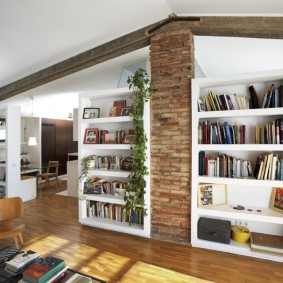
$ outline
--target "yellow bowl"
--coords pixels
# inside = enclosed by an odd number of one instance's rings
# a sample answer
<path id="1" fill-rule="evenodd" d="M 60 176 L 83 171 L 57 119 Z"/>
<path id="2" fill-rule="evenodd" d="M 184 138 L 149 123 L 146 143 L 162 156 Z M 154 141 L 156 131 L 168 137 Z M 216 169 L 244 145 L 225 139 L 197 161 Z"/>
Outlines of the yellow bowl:
<path id="1" fill-rule="evenodd" d="M 241 226 L 232 226 L 231 230 L 232 230 L 231 236 L 232 240 L 233 240 L 240 243 L 245 243 L 249 242 L 250 234 L 250 232 L 248 228 Z"/>

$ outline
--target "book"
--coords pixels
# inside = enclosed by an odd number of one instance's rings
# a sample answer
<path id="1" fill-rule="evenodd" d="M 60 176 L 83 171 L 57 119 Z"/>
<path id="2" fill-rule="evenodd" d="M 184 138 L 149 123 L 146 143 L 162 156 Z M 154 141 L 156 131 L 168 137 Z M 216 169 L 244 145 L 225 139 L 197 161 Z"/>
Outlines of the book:
<path id="1" fill-rule="evenodd" d="M 250 243 L 251 249 L 257 251 L 261 251 L 277 253 L 283 255 L 283 236 L 268 234 L 263 233 L 251 232 L 250 237 Z"/>
<path id="2" fill-rule="evenodd" d="M 72 277 L 68 279 L 65 283 L 92 283 L 92 279 L 89 277 L 82 275 L 78 273 L 75 273 Z"/>
<path id="3" fill-rule="evenodd" d="M 255 109 L 259 108 L 259 104 L 257 94 L 255 89 L 253 85 L 252 85 L 248 88 L 249 90 L 251 101 L 250 109 L 251 107 L 251 109 Z"/>
<path id="4" fill-rule="evenodd" d="M 42 259 L 40 261 L 35 263 L 23 272 L 23 279 L 28 282 L 35 283 L 44 283 L 49 280 L 49 279 L 55 275 L 65 267 L 65 263 L 64 260 L 50 256 Z"/>
<path id="5" fill-rule="evenodd" d="M 40 255 L 37 253 L 32 251 L 28 251 L 24 253 L 22 253 L 20 254 L 11 260 L 7 262 L 6 263 L 5 270 L 10 273 L 15 275 L 22 272 L 25 269 L 30 265 L 34 263 L 38 259 Z"/>

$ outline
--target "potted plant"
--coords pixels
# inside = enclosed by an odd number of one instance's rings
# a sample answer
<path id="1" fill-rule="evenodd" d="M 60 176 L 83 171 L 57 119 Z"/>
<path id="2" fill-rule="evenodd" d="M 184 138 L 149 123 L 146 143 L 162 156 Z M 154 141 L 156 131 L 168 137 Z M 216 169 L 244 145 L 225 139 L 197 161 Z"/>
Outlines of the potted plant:
<path id="1" fill-rule="evenodd" d="M 130 76 L 127 81 L 129 85 L 129 89 L 133 89 L 133 94 L 131 98 L 133 106 L 133 111 L 130 115 L 133 117 L 135 138 L 133 142 L 132 152 L 131 156 L 132 160 L 132 168 L 130 176 L 130 180 L 125 190 L 124 198 L 128 211 L 131 226 L 132 222 L 131 215 L 131 210 L 136 213 L 140 213 L 145 217 L 147 213 L 145 206 L 144 194 L 147 192 L 145 190 L 146 186 L 145 175 L 148 175 L 148 169 L 145 164 L 146 158 L 146 147 L 147 137 L 143 125 L 144 104 L 149 101 L 151 93 L 150 81 L 149 80 L 148 75 L 144 69 L 138 69 L 133 76 Z"/>

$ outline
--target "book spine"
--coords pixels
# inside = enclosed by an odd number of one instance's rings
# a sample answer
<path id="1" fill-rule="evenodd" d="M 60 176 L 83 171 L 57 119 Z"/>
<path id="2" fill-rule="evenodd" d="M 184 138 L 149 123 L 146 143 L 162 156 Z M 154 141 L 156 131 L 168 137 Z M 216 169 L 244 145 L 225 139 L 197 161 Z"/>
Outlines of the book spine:
<path id="1" fill-rule="evenodd" d="M 226 121 L 224 123 L 225 132 L 227 140 L 227 144 L 232 144 L 232 141 L 230 131 L 229 123 Z"/>
<path id="2" fill-rule="evenodd" d="M 255 109 L 259 108 L 259 106 L 257 94 L 255 89 L 253 85 L 252 85 L 248 88 L 249 90 L 251 101 L 250 109 L 251 107 L 251 109 Z"/>

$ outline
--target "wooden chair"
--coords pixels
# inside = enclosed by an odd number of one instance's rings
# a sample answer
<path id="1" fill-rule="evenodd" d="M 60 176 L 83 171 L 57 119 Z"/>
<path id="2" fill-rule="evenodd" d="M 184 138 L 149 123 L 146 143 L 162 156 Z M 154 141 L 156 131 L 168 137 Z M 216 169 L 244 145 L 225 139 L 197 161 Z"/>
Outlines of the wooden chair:
<path id="1" fill-rule="evenodd" d="M 57 161 L 49 161 L 48 166 L 46 170 L 46 172 L 40 173 L 39 172 L 36 176 L 37 182 L 37 188 L 38 190 L 39 181 L 43 179 L 45 179 L 45 188 L 46 190 L 49 186 L 50 180 L 52 178 L 55 178 L 51 180 L 57 181 L 56 182 L 56 189 L 55 189 L 57 192 L 58 182 L 58 172 L 59 162 Z"/>
<path id="2" fill-rule="evenodd" d="M 0 199 L 0 239 L 13 238 L 14 238 L 16 248 L 19 248 L 18 237 L 19 237 L 22 247 L 23 245 L 23 240 L 22 233 L 25 228 L 25 224 L 20 224 L 15 226 L 13 225 L 13 221 L 14 219 L 21 218 L 24 212 L 24 206 L 21 198 L 19 197 L 11 197 L 13 198 L 8 198 Z"/>

